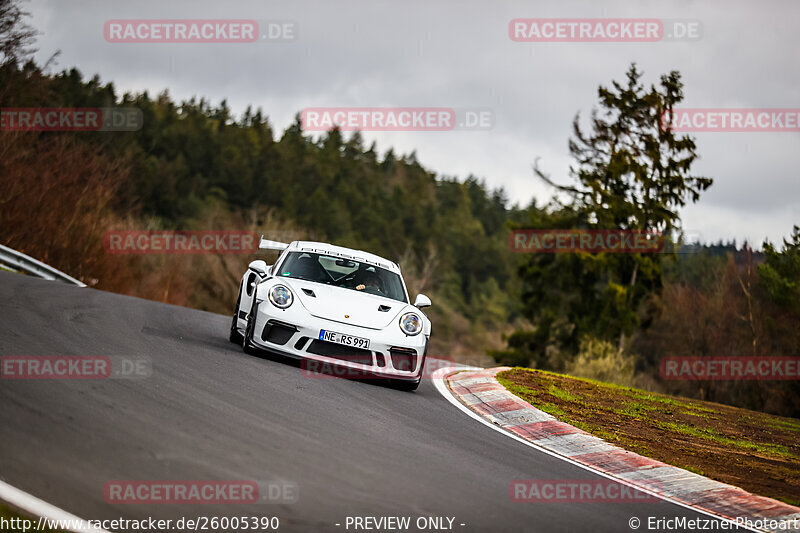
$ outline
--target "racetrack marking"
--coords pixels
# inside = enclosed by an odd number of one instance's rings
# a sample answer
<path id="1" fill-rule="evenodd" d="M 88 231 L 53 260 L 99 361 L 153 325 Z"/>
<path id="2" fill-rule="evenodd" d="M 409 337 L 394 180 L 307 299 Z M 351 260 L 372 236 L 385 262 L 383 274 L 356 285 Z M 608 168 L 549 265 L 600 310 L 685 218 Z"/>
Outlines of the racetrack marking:
<path id="1" fill-rule="evenodd" d="M 42 517 L 53 521 L 57 521 L 63 524 L 78 523 L 87 524 L 87 521 L 80 518 L 0 480 L 0 500 L 8 503 L 13 507 L 26 511 L 38 517 Z M 102 529 L 92 528 L 60 528 L 69 531 L 87 533 L 112 533 Z"/>
<path id="2" fill-rule="evenodd" d="M 744 490 L 637 454 L 612 445 L 604 440 L 561 422 L 539 422 L 519 424 L 516 416 L 509 416 L 525 410 L 540 411 L 543 417 L 547 415 L 504 388 L 496 379 L 496 375 L 508 367 L 500 367 L 476 372 L 472 371 L 449 376 L 447 380 L 453 394 L 458 397 L 471 394 L 484 399 L 483 403 L 467 402 L 468 407 L 497 425 L 539 446 L 610 475 L 621 478 L 697 509 L 732 520 L 739 526 L 746 522 L 750 528 L 772 531 L 782 531 L 788 528 L 800 532 L 800 508 L 772 499 L 752 494 Z M 494 383 L 475 382 L 482 378 L 490 378 Z M 505 395 L 505 399 L 497 399 L 500 391 Z"/>
<path id="3" fill-rule="evenodd" d="M 437 390 L 451 403 L 467 415 L 483 424 L 513 439 L 538 451 L 562 460 L 592 473 L 628 486 L 651 496 L 695 512 L 732 524 L 737 525 L 735 521 L 725 517 L 714 514 L 703 509 L 696 508 L 667 496 L 658 493 L 624 479 L 616 477 L 536 444 L 504 429 L 497 423 L 493 423 L 477 413 L 458 400 L 450 390 L 446 382 L 448 376 L 457 372 L 465 370 L 482 370 L 484 369 L 458 367 L 454 367 L 438 369 L 432 376 L 432 380 Z M 740 529 L 761 533 L 761 531 L 744 525 L 738 525 Z"/>
<path id="4" fill-rule="evenodd" d="M 466 370 L 483 370 L 478 368 L 458 365 L 442 368 L 432 374 L 432 380 L 437 390 L 452 404 L 472 418 L 538 451 L 572 464 L 597 475 L 630 487 L 659 499 L 679 506 L 724 522 L 735 524 L 734 521 L 694 507 L 620 478 L 613 476 L 530 442 L 493 424 L 470 409 L 456 398 L 451 392 L 445 382 L 446 377 L 456 372 Z M 0 500 L 6 501 L 14 507 L 38 516 L 54 520 L 60 520 L 73 521 L 81 519 L 57 507 L 31 495 L 0 480 Z M 76 532 L 111 533 L 105 530 L 93 528 L 67 530 Z M 758 532 L 759 530 L 740 525 L 740 529 Z"/>

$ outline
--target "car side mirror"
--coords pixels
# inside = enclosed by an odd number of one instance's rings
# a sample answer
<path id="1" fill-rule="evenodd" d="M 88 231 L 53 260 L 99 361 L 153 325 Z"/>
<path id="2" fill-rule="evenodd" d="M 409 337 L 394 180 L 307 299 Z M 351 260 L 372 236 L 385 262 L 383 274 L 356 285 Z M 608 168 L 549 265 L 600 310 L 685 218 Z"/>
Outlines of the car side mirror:
<path id="1" fill-rule="evenodd" d="M 430 307 L 432 304 L 431 300 L 423 294 L 419 294 L 415 299 L 414 306 L 418 308 Z"/>
<path id="2" fill-rule="evenodd" d="M 264 260 L 253 260 L 248 266 L 249 269 L 252 270 L 262 277 L 267 277 L 269 273 L 270 269 Z"/>

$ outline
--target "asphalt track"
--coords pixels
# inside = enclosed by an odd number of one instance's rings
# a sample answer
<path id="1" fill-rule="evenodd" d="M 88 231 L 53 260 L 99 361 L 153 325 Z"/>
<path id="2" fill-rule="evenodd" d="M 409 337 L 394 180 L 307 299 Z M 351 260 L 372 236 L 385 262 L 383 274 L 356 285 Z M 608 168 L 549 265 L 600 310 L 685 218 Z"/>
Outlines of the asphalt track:
<path id="1" fill-rule="evenodd" d="M 76 355 L 147 356 L 152 360 L 152 376 L 143 379 L 65 380 L 0 380 L 0 479 L 84 519 L 205 517 L 210 516 L 278 516 L 281 531 L 346 531 L 346 516 L 411 516 L 413 525 L 418 516 L 455 517 L 453 531 L 627 532 L 630 517 L 641 518 L 643 532 L 648 517 L 709 518 L 668 502 L 602 503 L 515 503 L 509 497 L 509 484 L 516 479 L 601 479 L 592 473 L 532 449 L 480 424 L 455 408 L 426 380 L 414 394 L 359 381 L 334 378 L 310 379 L 292 361 L 247 355 L 227 341 L 228 317 L 0 271 L 0 355 Z M 298 484 L 299 499 L 293 504 L 174 505 L 108 504 L 104 498 L 104 485 L 111 480 L 208 480 L 282 480 Z"/>

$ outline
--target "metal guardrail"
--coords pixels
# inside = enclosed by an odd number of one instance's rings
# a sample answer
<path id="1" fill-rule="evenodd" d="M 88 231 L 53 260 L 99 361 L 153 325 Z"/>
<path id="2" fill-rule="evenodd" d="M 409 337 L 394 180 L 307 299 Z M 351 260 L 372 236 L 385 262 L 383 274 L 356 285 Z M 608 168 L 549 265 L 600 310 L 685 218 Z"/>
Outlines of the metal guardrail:
<path id="1" fill-rule="evenodd" d="M 50 266 L 27 255 L 2 245 L 0 245 L 0 264 L 9 266 L 16 270 L 22 271 L 44 279 L 64 282 L 76 285 L 82 287 L 87 287 L 84 283 Z"/>

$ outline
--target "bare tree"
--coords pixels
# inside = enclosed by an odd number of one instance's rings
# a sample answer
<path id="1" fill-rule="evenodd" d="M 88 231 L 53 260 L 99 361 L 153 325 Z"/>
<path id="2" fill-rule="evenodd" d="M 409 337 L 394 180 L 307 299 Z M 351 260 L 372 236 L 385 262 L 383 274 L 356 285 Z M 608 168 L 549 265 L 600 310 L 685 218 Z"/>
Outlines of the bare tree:
<path id="1" fill-rule="evenodd" d="M 33 46 L 38 32 L 25 21 L 29 13 L 22 10 L 20 0 L 0 0 L 0 68 L 12 63 L 21 63 L 30 57 L 36 50 Z"/>

